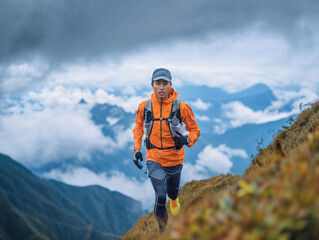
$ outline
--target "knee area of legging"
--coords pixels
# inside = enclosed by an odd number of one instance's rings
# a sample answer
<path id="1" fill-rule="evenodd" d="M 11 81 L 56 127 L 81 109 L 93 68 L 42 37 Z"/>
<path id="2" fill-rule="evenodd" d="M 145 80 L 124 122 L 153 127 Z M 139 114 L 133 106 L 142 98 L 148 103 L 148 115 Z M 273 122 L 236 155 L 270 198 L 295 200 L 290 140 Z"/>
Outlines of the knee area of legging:
<path id="1" fill-rule="evenodd" d="M 157 197 L 157 202 L 160 204 L 165 204 L 166 202 L 166 193 L 159 193 Z"/>

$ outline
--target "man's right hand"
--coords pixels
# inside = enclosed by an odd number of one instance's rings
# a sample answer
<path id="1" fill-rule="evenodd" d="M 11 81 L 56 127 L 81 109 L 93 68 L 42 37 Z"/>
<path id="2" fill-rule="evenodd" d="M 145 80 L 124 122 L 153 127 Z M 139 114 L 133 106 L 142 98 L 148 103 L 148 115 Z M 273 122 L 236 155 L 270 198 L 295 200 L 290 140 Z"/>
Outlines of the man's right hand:
<path id="1" fill-rule="evenodd" d="M 138 160 L 143 161 L 143 157 L 141 152 L 140 151 L 136 151 L 138 152 L 135 152 L 134 156 L 134 160 L 133 160 L 136 166 L 140 169 L 144 168 L 143 167 L 143 166 L 140 161 Z"/>

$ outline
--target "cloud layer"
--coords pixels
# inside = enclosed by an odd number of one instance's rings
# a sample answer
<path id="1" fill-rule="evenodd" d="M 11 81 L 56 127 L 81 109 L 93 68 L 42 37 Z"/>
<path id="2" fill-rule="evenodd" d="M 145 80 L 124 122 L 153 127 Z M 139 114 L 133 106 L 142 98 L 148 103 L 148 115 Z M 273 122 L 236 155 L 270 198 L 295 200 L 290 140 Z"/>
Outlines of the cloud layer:
<path id="1" fill-rule="evenodd" d="M 211 104 L 209 103 L 207 103 L 203 101 L 199 98 L 197 98 L 197 100 L 193 102 L 190 102 L 191 105 L 197 109 L 205 111 L 206 110 L 210 107 L 211 107 Z"/>
<path id="2" fill-rule="evenodd" d="M 230 170 L 233 164 L 231 159 L 236 156 L 236 157 L 247 158 L 248 156 L 246 152 L 242 149 L 234 149 L 227 147 L 224 143 L 215 148 L 209 144 L 198 154 L 198 157 L 194 165 L 188 163 L 184 163 L 183 174 L 182 178 L 184 182 L 195 180 L 199 180 L 211 177 L 213 173 L 221 174 L 225 174 L 230 173 Z"/>
<path id="3" fill-rule="evenodd" d="M 31 55 L 41 55 L 54 61 L 67 61 L 84 58 L 93 59 L 105 54 L 112 55 L 125 52 L 149 45 L 173 41 L 180 39 L 199 39 L 208 33 L 212 32 L 217 36 L 234 32 L 240 32 L 258 23 L 264 30 L 281 35 L 293 42 L 297 42 L 301 44 L 311 42 L 313 31 L 318 25 L 318 2 L 314 0 L 302 1 L 280 0 L 275 3 L 260 1 L 246 0 L 239 2 L 234 0 L 230 1 L 193 1 L 189 0 L 179 1 L 145 1 L 134 2 L 127 0 L 119 2 L 99 0 L 87 2 L 83 1 L 69 1 L 57 0 L 53 2 L 49 1 L 29 0 L 30 1 L 17 0 L 1 2 L 1 19 L 0 24 L 2 44 L 0 50 L 1 62 Z"/>
<path id="4" fill-rule="evenodd" d="M 311 103 L 318 100 L 318 94 L 310 90 L 306 89 L 301 89 L 298 91 L 276 91 L 277 100 L 272 102 L 270 106 L 263 110 L 255 111 L 238 101 L 230 102 L 222 105 L 221 107 L 223 119 L 218 118 L 214 120 L 216 124 L 214 127 L 214 132 L 218 134 L 222 134 L 226 131 L 231 128 L 235 128 L 240 127 L 246 124 L 261 124 L 265 123 L 279 120 L 300 112 L 300 104 L 304 104 Z M 286 106 L 291 106 L 291 110 L 283 110 L 281 109 Z"/>
<path id="5" fill-rule="evenodd" d="M 118 131 L 114 139 L 103 135 L 100 127 L 95 125 L 91 118 L 90 110 L 95 103 L 105 103 L 116 104 L 128 110 L 135 110 L 136 106 L 141 99 L 138 97 L 133 97 L 129 99 L 119 98 L 100 89 L 93 93 L 89 91 L 77 89 L 67 89 L 62 87 L 58 87 L 54 89 L 44 89 L 39 92 L 31 92 L 18 99 L 6 99 L 6 101 L 1 103 L 0 134 L 0 152 L 7 154 L 29 167 L 39 167 L 49 163 L 62 161 L 66 159 L 74 158 L 78 161 L 91 161 L 91 152 L 98 151 L 109 153 L 127 146 L 133 139 L 132 132 L 133 126 Z M 84 97 L 88 103 L 85 105 L 77 103 Z"/>
<path id="6" fill-rule="evenodd" d="M 173 87 L 178 87 L 184 85 L 203 85 L 222 88 L 228 92 L 234 92 L 242 90 L 258 83 L 263 83 L 269 86 L 274 90 L 288 88 L 295 90 L 300 88 L 311 89 L 319 89 L 319 70 L 315 64 L 318 60 L 319 52 L 319 36 L 317 45 L 308 50 L 301 51 L 289 45 L 288 41 L 279 36 L 266 34 L 257 28 L 248 30 L 238 35 L 231 35 L 214 41 L 214 35 L 210 35 L 205 39 L 198 41 L 182 41 L 169 44 L 164 47 L 160 45 L 150 48 L 144 48 L 131 54 L 123 56 L 117 61 L 107 58 L 100 61 L 84 62 L 72 62 L 55 69 L 51 69 L 45 60 L 38 59 L 31 61 L 26 60 L 20 63 L 14 63 L 0 69 L 2 73 L 1 86 L 2 96 L 45 87 L 54 88 L 58 86 L 95 90 L 101 88 L 110 92 L 117 90 L 125 94 L 141 96 L 141 91 L 151 90 L 150 81 L 151 75 L 154 69 L 160 66 L 170 69 L 173 77 Z M 203 103 L 197 102 L 198 107 L 203 107 Z"/>
<path id="7" fill-rule="evenodd" d="M 2 30 L 0 52 L 0 96 L 17 93 L 49 85 L 53 87 L 59 85 L 94 89 L 101 88 L 108 90 L 119 88 L 123 91 L 134 93 L 148 84 L 152 71 L 159 66 L 166 67 L 172 70 L 175 84 L 192 84 L 219 87 L 232 92 L 246 88 L 258 82 L 262 82 L 274 88 L 291 87 L 299 87 L 302 80 L 305 88 L 318 89 L 318 69 L 315 64 L 318 60 L 319 46 L 318 22 L 319 3 L 313 0 L 303 2 L 282 0 L 275 3 L 249 0 L 243 0 L 239 5 L 237 1 L 161 1 L 161 3 L 150 1 L 129 2 L 125 1 L 120 3 L 100 0 L 91 2 L 58 0 L 54 2 L 33 0 L 27 1 L 2 2 L 0 28 Z"/>

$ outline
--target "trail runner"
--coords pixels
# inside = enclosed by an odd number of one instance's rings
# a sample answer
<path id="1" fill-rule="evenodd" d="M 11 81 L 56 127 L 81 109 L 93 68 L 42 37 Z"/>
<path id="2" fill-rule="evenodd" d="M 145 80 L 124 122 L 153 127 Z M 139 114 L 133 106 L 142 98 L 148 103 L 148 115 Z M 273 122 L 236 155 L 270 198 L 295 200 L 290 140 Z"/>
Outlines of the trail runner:
<path id="1" fill-rule="evenodd" d="M 135 144 L 134 147 L 134 162 L 138 168 L 142 168 L 143 157 L 141 151 L 141 147 L 143 140 L 143 136 L 145 135 L 144 143 L 146 147 L 146 164 L 149 176 L 155 192 L 155 198 L 154 213 L 158 223 L 160 233 L 164 230 L 167 224 L 168 216 L 166 208 L 166 195 L 168 195 L 170 203 L 170 212 L 175 216 L 179 213 L 180 209 L 179 195 L 181 174 L 185 155 L 183 146 L 192 147 L 195 143 L 200 135 L 200 131 L 196 122 L 191 108 L 185 103 L 178 100 L 178 94 L 172 87 L 172 78 L 170 73 L 167 69 L 159 68 L 154 71 L 152 77 L 151 85 L 154 91 L 151 95 L 151 98 L 140 103 L 136 114 L 135 123 L 135 127 L 133 131 Z M 181 126 L 184 122 L 188 135 L 183 135 Z"/>

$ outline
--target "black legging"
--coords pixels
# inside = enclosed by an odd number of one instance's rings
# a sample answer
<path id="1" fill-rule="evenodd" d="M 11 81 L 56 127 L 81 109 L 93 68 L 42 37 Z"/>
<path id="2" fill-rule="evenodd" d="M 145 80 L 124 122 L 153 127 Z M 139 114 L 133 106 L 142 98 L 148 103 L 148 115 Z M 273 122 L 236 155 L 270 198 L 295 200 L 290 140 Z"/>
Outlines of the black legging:
<path id="1" fill-rule="evenodd" d="M 161 180 L 151 177 L 150 177 L 153 187 L 155 191 L 155 198 L 154 213 L 156 218 L 158 222 L 160 231 L 164 230 L 165 226 L 167 225 L 167 221 L 168 217 L 166 207 L 165 208 L 166 200 L 166 193 L 170 199 L 175 200 L 178 196 L 180 188 L 179 183 L 180 185 L 180 181 L 181 173 L 178 173 L 174 175 L 167 175 L 167 177 Z"/>

